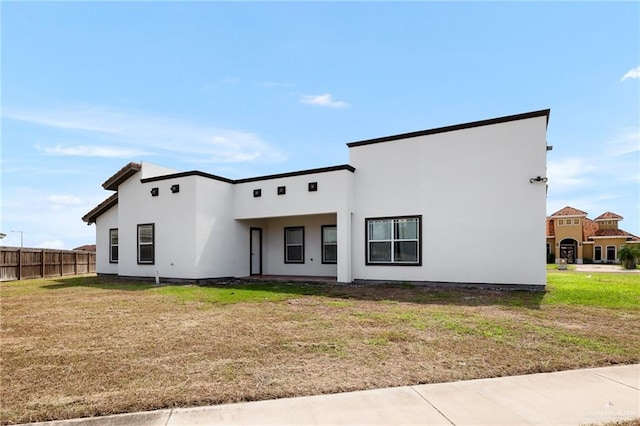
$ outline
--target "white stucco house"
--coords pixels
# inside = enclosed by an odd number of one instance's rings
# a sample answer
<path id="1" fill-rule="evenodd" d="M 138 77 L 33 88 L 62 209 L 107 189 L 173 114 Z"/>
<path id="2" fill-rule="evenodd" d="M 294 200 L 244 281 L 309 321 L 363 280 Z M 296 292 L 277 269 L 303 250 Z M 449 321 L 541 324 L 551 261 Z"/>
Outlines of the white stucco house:
<path id="1" fill-rule="evenodd" d="M 114 194 L 84 216 L 83 221 L 96 225 L 97 273 L 128 277 L 144 277 L 193 282 L 254 275 L 318 276 L 331 278 L 341 283 L 392 281 L 543 290 L 546 282 L 545 233 L 547 125 L 550 113 L 549 109 L 362 141 L 348 143 L 349 163 L 344 165 L 234 180 L 198 171 L 180 172 L 144 162 L 127 164 L 102 185 Z"/>

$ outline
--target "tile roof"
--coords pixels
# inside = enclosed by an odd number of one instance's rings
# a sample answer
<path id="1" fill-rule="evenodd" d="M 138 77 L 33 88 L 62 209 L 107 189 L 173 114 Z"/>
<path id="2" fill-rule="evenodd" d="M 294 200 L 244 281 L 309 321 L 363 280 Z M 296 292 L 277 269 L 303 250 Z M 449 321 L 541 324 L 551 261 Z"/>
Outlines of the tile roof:
<path id="1" fill-rule="evenodd" d="M 623 217 L 619 215 L 609 211 L 608 211 L 593 219 L 597 221 L 600 220 L 621 220 L 624 218 Z"/>
<path id="2" fill-rule="evenodd" d="M 72 249 L 75 251 L 90 251 L 95 252 L 96 250 L 96 246 L 95 244 L 91 244 L 89 245 L 85 245 Z"/>
<path id="3" fill-rule="evenodd" d="M 549 217 L 562 216 L 569 216 L 582 215 L 586 216 L 587 214 L 586 212 L 579 210 L 569 206 L 567 206 L 562 209 L 550 215 L 552 216 Z"/>
<path id="4" fill-rule="evenodd" d="M 549 237 L 553 237 L 555 236 L 555 232 L 553 219 L 549 218 L 551 217 L 546 217 L 546 236 Z"/>
<path id="5" fill-rule="evenodd" d="M 589 237 L 593 235 L 598 231 L 599 227 L 599 225 L 593 220 L 586 218 L 583 221 L 583 241 L 586 241 Z"/>
<path id="6" fill-rule="evenodd" d="M 102 185 L 104 189 L 117 191 L 119 185 L 126 181 L 130 177 L 136 173 L 141 169 L 141 163 L 130 162 L 108 179 Z"/>
<path id="7" fill-rule="evenodd" d="M 118 203 L 118 193 L 116 192 L 101 203 L 85 215 L 82 219 L 85 222 L 89 225 L 96 222 L 96 219 L 101 215 L 107 211 Z"/>
<path id="8" fill-rule="evenodd" d="M 591 236 L 602 237 L 626 237 L 634 241 L 640 240 L 640 237 L 635 236 L 635 235 L 623 230 L 619 229 L 600 229 Z"/>
<path id="9" fill-rule="evenodd" d="M 622 220 L 624 217 L 611 212 L 606 212 L 592 220 L 585 217 L 582 222 L 582 237 L 583 241 L 587 241 L 592 237 L 625 237 L 631 241 L 636 241 L 640 242 L 640 237 L 637 236 L 621 229 L 600 229 L 597 221 L 606 220 Z M 562 209 L 554 213 L 550 216 L 546 217 L 546 237 L 555 237 L 554 217 L 571 216 L 587 214 L 587 213 L 569 206 L 567 206 Z"/>

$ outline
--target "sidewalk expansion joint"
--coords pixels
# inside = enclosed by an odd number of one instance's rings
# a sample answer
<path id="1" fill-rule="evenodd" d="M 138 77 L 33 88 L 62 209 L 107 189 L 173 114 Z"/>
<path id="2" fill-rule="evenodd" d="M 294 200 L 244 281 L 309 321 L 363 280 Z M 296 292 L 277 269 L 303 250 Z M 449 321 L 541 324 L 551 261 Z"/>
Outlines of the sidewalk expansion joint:
<path id="1" fill-rule="evenodd" d="M 635 387 L 630 385 L 626 383 L 621 382 L 605 375 L 599 373 L 590 369 L 587 370 L 587 371 L 599 377 L 606 379 L 615 383 L 619 384 L 637 391 L 640 391 L 640 388 Z"/>
<path id="2" fill-rule="evenodd" d="M 417 394 L 435 410 L 452 425 L 455 426 L 455 423 L 452 421 L 430 401 L 419 392 L 416 390 L 414 386 L 409 386 L 411 390 L 412 390 Z"/>
<path id="3" fill-rule="evenodd" d="M 168 426 L 168 425 L 170 421 L 172 416 L 175 409 L 173 407 L 171 410 L 170 408 L 169 416 L 168 414 L 167 419 L 164 425 L 164 426 Z"/>

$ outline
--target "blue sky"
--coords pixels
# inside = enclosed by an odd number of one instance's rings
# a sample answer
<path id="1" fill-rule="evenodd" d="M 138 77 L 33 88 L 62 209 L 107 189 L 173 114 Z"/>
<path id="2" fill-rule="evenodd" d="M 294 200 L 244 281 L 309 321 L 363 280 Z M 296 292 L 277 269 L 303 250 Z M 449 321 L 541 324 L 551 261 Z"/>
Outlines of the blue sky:
<path id="1" fill-rule="evenodd" d="M 640 3 L 537 2 L 513 3 L 247 2 L 104 2 L 3 2 L 1 6 L 1 75 L 2 201 L 0 232 L 7 234 L 2 245 L 20 245 L 20 229 L 27 247 L 69 248 L 95 242 L 95 228 L 85 226 L 80 217 L 112 193 L 103 190 L 100 184 L 129 161 L 147 161 L 182 171 L 199 170 L 231 178 L 247 177 L 348 163 L 347 142 L 550 108 L 548 142 L 555 147 L 548 155 L 548 214 L 568 205 L 587 211 L 592 219 L 608 209 L 625 217 L 620 227 L 640 235 Z"/>

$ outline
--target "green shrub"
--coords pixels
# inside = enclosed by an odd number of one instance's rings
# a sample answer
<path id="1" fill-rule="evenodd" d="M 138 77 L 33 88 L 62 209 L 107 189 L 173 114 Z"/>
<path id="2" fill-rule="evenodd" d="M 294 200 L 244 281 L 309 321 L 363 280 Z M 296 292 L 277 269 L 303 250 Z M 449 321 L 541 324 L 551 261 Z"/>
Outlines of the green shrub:
<path id="1" fill-rule="evenodd" d="M 555 254 L 553 253 L 549 253 L 547 257 L 547 264 L 554 264 L 555 262 Z"/>

